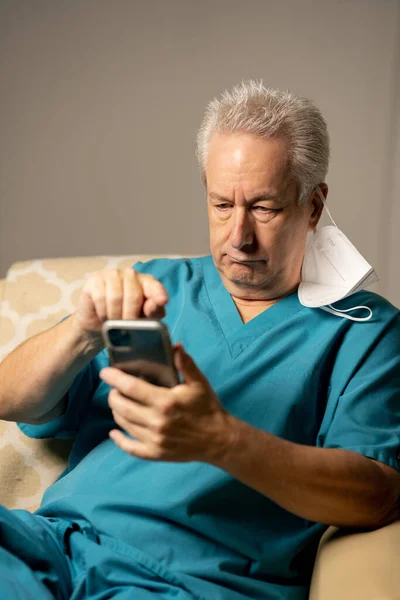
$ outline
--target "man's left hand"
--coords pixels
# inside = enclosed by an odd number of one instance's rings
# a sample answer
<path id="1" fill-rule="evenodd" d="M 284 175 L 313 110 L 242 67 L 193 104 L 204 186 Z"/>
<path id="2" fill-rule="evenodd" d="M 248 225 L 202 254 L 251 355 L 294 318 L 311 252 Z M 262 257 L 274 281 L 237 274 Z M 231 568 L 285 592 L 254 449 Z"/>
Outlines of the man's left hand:
<path id="1" fill-rule="evenodd" d="M 161 461 L 181 462 L 198 461 L 212 463 L 217 462 L 223 453 L 227 451 L 231 441 L 233 417 L 223 407 L 208 381 L 190 356 L 186 353 L 180 343 L 174 347 L 174 360 L 176 368 L 181 372 L 184 381 L 171 389 L 157 386 L 112 367 L 101 369 L 100 378 L 114 388 L 110 391 L 108 400 L 115 422 L 135 439 L 132 439 L 117 429 L 111 430 L 109 435 L 120 448 L 127 453 L 143 459 Z"/>

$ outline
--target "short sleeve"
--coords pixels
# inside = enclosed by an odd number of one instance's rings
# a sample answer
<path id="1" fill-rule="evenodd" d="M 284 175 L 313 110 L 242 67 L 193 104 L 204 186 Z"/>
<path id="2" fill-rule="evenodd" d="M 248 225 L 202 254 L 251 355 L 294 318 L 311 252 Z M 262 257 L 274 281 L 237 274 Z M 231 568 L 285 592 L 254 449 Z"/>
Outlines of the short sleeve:
<path id="1" fill-rule="evenodd" d="M 320 436 L 320 446 L 332 448 L 339 448 L 351 450 L 400 470 L 400 319 L 398 314 L 380 335 L 371 347 L 337 400 L 333 398 L 328 401 L 327 413 L 334 414 L 325 434 Z M 351 348 L 350 350 L 349 361 L 351 360 Z M 334 407 L 328 405 L 334 402 Z"/>

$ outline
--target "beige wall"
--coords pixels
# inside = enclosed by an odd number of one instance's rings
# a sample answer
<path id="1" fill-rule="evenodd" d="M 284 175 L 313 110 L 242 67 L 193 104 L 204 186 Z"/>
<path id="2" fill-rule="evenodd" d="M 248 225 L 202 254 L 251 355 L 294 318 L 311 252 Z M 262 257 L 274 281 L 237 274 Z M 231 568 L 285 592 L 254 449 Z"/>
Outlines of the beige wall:
<path id="1" fill-rule="evenodd" d="M 397 44 L 397 78 L 395 92 L 393 96 L 394 101 L 393 106 L 393 115 L 391 131 L 391 146 L 388 155 L 388 171 L 387 184 L 385 187 L 389 200 L 388 211 L 384 213 L 382 223 L 383 241 L 383 248 L 382 257 L 386 259 L 382 269 L 382 283 L 385 294 L 396 306 L 400 307 L 400 36 L 398 33 Z M 387 236 L 385 239 L 385 232 Z"/>
<path id="2" fill-rule="evenodd" d="M 331 207 L 336 221 L 383 277 L 377 289 L 400 305 L 400 283 L 395 281 L 399 249 L 400 208 L 393 201 L 400 198 L 399 154 L 393 159 L 396 142 L 396 109 L 400 102 L 399 2 L 395 0 L 197 0 L 148 0 L 144 2 L 121 0 L 71 0 L 62 3 L 51 0 L 0 0 L 0 278 L 13 261 L 29 258 L 116 253 L 194 253 L 207 251 L 207 230 L 205 204 L 194 155 L 194 138 L 207 100 L 243 78 L 263 78 L 267 85 L 290 89 L 314 99 L 327 118 L 332 137 L 332 164 L 329 176 Z"/>

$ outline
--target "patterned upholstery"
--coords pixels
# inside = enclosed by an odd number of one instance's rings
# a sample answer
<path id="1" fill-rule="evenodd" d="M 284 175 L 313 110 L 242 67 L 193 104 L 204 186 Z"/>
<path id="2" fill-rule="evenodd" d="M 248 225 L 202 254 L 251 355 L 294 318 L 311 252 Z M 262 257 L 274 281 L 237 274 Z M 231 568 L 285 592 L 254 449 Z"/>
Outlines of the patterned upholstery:
<path id="1" fill-rule="evenodd" d="M 0 361 L 14 348 L 26 339 L 56 324 L 60 319 L 74 311 L 84 282 L 91 272 L 102 269 L 131 267 L 137 260 L 149 260 L 151 256 L 133 256 L 78 258 L 28 261 L 17 263 L 10 268 L 5 282 L 0 282 L 0 316 Z M 331 527 L 322 538 L 314 572 L 309 600 L 400 600 L 400 571 L 398 564 L 400 553 L 400 521 L 375 531 L 348 535 Z M 0 503 L 10 508 L 24 508 L 32 511 L 39 505 L 43 492 L 65 468 L 71 442 L 63 440 L 31 440 L 24 436 L 14 424 L 0 421 Z"/>

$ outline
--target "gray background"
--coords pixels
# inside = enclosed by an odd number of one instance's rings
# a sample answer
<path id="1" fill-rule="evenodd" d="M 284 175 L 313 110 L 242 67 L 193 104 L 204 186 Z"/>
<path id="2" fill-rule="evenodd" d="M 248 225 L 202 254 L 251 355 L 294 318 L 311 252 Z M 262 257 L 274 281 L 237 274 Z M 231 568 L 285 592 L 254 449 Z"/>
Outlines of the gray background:
<path id="1" fill-rule="evenodd" d="M 33 258 L 132 253 L 207 253 L 208 245 L 205 199 L 194 155 L 196 133 L 207 101 L 242 79 L 263 78 L 265 85 L 287 89 L 311 97 L 324 112 L 332 138 L 332 161 L 328 179 L 330 205 L 336 222 L 377 270 L 382 281 L 374 288 L 400 306 L 400 286 L 398 270 L 400 214 L 400 4 L 398 0 L 197 0 L 149 0 L 145 2 L 122 0 L 0 0 L 0 278 L 14 261 Z"/>

